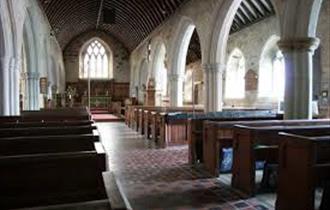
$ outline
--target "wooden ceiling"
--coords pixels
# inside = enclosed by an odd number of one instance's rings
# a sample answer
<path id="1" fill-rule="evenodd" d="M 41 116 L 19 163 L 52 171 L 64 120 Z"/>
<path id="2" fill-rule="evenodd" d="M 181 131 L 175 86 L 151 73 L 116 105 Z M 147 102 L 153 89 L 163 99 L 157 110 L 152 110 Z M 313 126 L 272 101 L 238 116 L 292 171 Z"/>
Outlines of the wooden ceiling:
<path id="1" fill-rule="evenodd" d="M 178 9 L 186 0 L 39 0 L 48 18 L 53 30 L 53 32 L 57 38 L 62 49 L 64 49 L 71 40 L 82 33 L 93 30 L 101 30 L 106 32 L 117 38 L 120 41 L 131 51 L 153 31 L 158 26 Z M 115 24 L 105 24 L 102 20 L 100 11 L 105 8 L 106 9 L 115 9 Z"/>
<path id="2" fill-rule="evenodd" d="M 77 36 L 85 32 L 96 30 L 102 30 L 112 35 L 120 41 L 131 51 L 153 31 L 158 26 L 163 22 L 188 0 L 39 0 L 47 16 L 52 27 L 53 32 L 63 50 L 69 42 Z M 248 26 L 275 14 L 275 11 L 270 0 L 243 0 L 234 18 L 231 29 L 232 34 Z M 201 58 L 199 38 L 196 30 L 191 41 L 188 53 L 187 63 L 193 62 Z M 101 19 L 103 9 L 114 9 L 116 18 L 114 24 L 107 24 Z"/>

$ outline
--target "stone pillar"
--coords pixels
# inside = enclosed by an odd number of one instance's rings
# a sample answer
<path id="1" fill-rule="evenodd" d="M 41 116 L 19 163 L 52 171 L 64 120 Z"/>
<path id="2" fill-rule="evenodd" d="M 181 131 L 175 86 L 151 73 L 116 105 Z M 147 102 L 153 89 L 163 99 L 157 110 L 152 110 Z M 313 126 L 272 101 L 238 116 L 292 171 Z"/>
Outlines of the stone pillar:
<path id="1" fill-rule="evenodd" d="M 25 93 L 26 91 L 26 96 L 27 102 L 26 100 L 26 105 L 25 109 L 28 110 L 38 110 L 40 109 L 39 104 L 39 73 L 35 72 L 26 72 L 25 74 L 26 84 L 26 88 Z"/>
<path id="2" fill-rule="evenodd" d="M 20 99 L 19 95 L 20 79 L 20 59 L 16 58 L 11 58 L 10 63 L 9 73 L 10 79 L 10 115 L 20 115 Z"/>
<path id="3" fill-rule="evenodd" d="M 214 64 L 203 64 L 204 74 L 204 86 L 205 90 L 204 101 L 204 106 L 205 112 L 211 112 L 222 111 L 223 91 L 223 70 L 225 69 L 225 65 L 221 65 L 221 64 L 216 63 Z"/>
<path id="4" fill-rule="evenodd" d="M 169 78 L 170 88 L 170 106 L 177 107 L 182 106 L 183 104 L 183 76 L 182 76 L 178 74 L 171 74 L 167 77 Z"/>
<path id="5" fill-rule="evenodd" d="M 313 71 L 313 62 L 312 57 L 315 50 L 319 44 L 319 39 L 306 37 L 307 38 L 282 39 L 277 43 L 282 52 L 284 56 L 285 62 L 285 73 L 286 77 L 285 86 L 285 97 L 284 101 L 285 119 L 312 119 L 312 87 L 313 77 L 312 79 Z"/>
<path id="6" fill-rule="evenodd" d="M 10 67 L 10 58 L 8 57 L 1 57 L 0 60 L 0 115 L 2 116 L 6 116 L 10 115 L 10 79 L 9 74 L 10 70 L 9 65 Z"/>

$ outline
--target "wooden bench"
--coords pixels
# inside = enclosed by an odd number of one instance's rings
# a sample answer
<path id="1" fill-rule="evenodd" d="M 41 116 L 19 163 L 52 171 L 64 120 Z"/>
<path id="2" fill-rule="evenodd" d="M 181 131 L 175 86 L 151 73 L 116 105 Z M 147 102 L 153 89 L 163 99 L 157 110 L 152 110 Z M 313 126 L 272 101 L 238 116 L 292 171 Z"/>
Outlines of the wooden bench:
<path id="1" fill-rule="evenodd" d="M 95 130 L 96 130 L 96 126 L 73 126 L 71 127 L 67 126 L 64 126 L 60 127 L 40 127 L 20 128 L 4 128 L 0 129 L 0 139 L 3 138 L 9 137 L 30 136 L 39 136 L 58 135 L 62 135 L 83 134 L 92 134 L 94 129 Z"/>
<path id="2" fill-rule="evenodd" d="M 200 114 L 205 111 L 204 110 L 204 109 L 192 107 L 171 107 L 166 109 L 153 111 L 149 113 L 149 118 L 148 127 L 149 125 L 151 139 L 155 141 L 158 141 L 162 144 L 164 144 L 166 136 L 164 132 L 166 130 L 161 126 L 165 125 L 161 123 L 165 122 L 165 118 L 170 114 L 181 113 L 187 113 L 191 114 L 196 113 Z M 186 135 L 186 129 L 183 134 Z M 171 140 L 175 141 L 172 137 Z M 178 138 L 179 137 L 175 138 L 178 139 Z"/>
<path id="3" fill-rule="evenodd" d="M 204 121 L 209 120 L 220 122 L 225 121 L 240 121 L 247 120 L 251 121 L 256 120 L 269 120 L 282 119 L 282 115 L 279 115 L 271 110 L 246 109 L 226 109 L 221 112 L 208 113 L 201 115 L 197 115 L 195 117 L 188 119 L 188 126 L 187 130 L 188 134 L 189 156 L 189 163 L 192 164 L 200 162 L 203 162 L 203 138 L 204 134 L 203 123 Z"/>
<path id="4" fill-rule="evenodd" d="M 294 134 L 280 133 L 281 142 L 279 152 L 279 171 L 276 209 L 281 210 L 289 210 L 293 209 L 302 210 L 309 210 L 314 209 L 315 192 L 315 188 L 321 181 L 329 183 L 327 187 L 324 191 L 329 190 L 330 174 L 330 135 L 326 136 L 312 136 L 316 134 L 321 135 L 317 132 L 310 132 L 303 136 Z M 329 203 L 329 192 L 324 192 L 323 195 L 322 202 L 320 210 L 325 210 L 330 208 Z"/>
<path id="5" fill-rule="evenodd" d="M 234 129 L 233 153 L 232 182 L 233 187 L 240 190 L 250 196 L 255 195 L 255 163 L 260 160 L 272 163 L 278 163 L 278 147 L 281 141 L 277 134 L 280 132 L 293 132 L 301 134 L 313 132 L 317 133 L 318 132 L 324 135 L 328 133 L 330 134 L 330 125 L 326 123 L 322 125 L 322 123 L 315 123 L 312 121 L 306 121 L 293 125 L 283 125 L 277 124 L 274 126 L 268 126 L 264 127 L 261 125 L 252 127 L 245 125 L 236 125 Z"/>
<path id="6" fill-rule="evenodd" d="M 222 162 L 223 153 L 222 152 L 224 148 L 232 148 L 233 144 L 233 134 L 235 125 L 263 126 L 280 124 L 281 125 L 293 125 L 297 124 L 302 123 L 307 120 L 265 120 L 267 121 L 261 119 L 257 121 L 204 121 L 203 130 L 203 141 L 202 139 L 203 149 L 202 153 L 203 155 L 203 163 L 208 172 L 215 176 L 219 176 L 220 170 L 220 165 Z M 317 123 L 324 124 L 330 123 L 330 120 L 314 120 L 313 123 Z M 192 157 L 197 156 L 197 154 L 191 154 Z M 195 160 L 190 157 L 190 161 Z"/>
<path id="7" fill-rule="evenodd" d="M 7 155 L 9 156 L 0 156 L 0 185 L 1 189 L 0 194 L 0 209 L 8 209 L 69 203 L 94 200 L 107 198 L 104 186 L 102 172 L 106 170 L 105 159 L 105 153 L 100 143 L 95 143 L 95 148 L 86 151 L 66 152 L 46 153 L 42 150 L 37 153 L 32 154 L 28 151 Z"/>
<path id="8" fill-rule="evenodd" d="M 23 121 L 31 121 L 42 120 L 47 121 L 45 120 L 54 121 L 66 121 L 87 120 L 91 120 L 91 115 L 89 111 L 86 107 L 83 107 L 79 108 L 64 108 L 52 109 L 48 109 L 37 111 L 25 111 L 21 112 L 21 117 Z"/>
<path id="9" fill-rule="evenodd" d="M 23 111 L 20 116 L 1 116 L 0 119 L 0 123 L 19 122 L 52 122 L 57 121 L 55 122 L 76 121 L 87 121 L 91 120 L 91 115 L 88 109 L 86 108 L 63 108 L 59 109 L 51 109 L 36 111 Z"/>
<path id="10" fill-rule="evenodd" d="M 89 126 L 95 123 L 94 121 L 88 120 L 84 120 L 80 121 L 65 121 L 63 122 L 53 121 L 27 122 L 22 122 L 18 121 L 14 122 L 4 122 L 0 123 L 0 129 L 3 128 L 17 128 L 36 127 L 50 127 L 69 126 Z"/>
<path id="11" fill-rule="evenodd" d="M 6 156 L 19 153 L 32 154 L 37 153 L 41 151 L 44 153 L 64 152 L 83 151 L 88 151 L 94 148 L 94 143 L 99 141 L 99 136 L 92 134 L 86 134 L 82 135 L 67 135 L 45 136 L 26 136 L 20 137 L 0 138 L 0 156 Z"/>

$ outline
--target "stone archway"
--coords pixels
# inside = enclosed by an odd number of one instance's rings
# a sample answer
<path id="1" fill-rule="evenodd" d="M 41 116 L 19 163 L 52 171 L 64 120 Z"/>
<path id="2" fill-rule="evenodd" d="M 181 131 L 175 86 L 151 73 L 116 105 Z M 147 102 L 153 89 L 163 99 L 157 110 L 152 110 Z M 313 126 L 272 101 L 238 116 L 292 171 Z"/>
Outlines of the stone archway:
<path id="1" fill-rule="evenodd" d="M 194 31 L 196 27 L 192 20 L 188 18 L 184 17 L 180 21 L 178 29 L 175 34 L 175 38 L 171 47 L 169 55 L 170 70 L 168 78 L 169 78 L 170 96 L 170 106 L 183 106 L 183 84 L 185 72 L 186 64 L 186 60 L 189 44 Z"/>
<path id="2" fill-rule="evenodd" d="M 166 65 L 166 48 L 164 43 L 160 40 L 160 41 L 156 42 L 156 44 L 152 54 L 151 73 L 150 71 L 149 79 L 154 79 L 155 83 L 155 91 L 156 89 L 155 98 L 155 106 L 159 106 L 163 105 L 163 100 L 166 98 L 167 94 L 167 74 L 168 76 Z"/>

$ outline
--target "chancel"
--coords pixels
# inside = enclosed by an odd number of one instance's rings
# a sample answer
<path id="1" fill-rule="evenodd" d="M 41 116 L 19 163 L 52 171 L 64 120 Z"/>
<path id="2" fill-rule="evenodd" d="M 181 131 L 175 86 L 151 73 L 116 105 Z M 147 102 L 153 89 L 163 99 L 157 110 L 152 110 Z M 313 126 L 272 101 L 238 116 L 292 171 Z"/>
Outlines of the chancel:
<path id="1" fill-rule="evenodd" d="M 0 210 L 9 210 L 173 210 L 330 210 L 330 0 L 0 0 Z"/>

